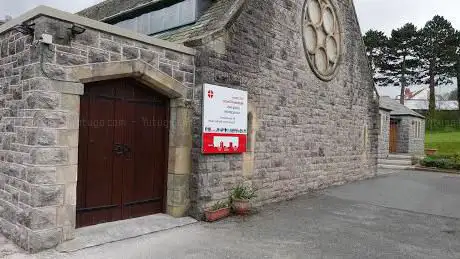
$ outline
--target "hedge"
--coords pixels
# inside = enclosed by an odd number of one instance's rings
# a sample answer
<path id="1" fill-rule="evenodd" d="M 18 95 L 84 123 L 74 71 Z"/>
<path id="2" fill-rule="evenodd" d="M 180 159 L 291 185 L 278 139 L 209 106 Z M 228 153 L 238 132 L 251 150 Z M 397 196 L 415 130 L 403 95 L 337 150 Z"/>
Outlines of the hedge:
<path id="1" fill-rule="evenodd" d="M 456 154 L 452 155 L 439 155 L 429 156 L 424 159 L 421 161 L 421 165 L 427 167 L 431 167 L 443 169 L 449 169 L 460 170 L 460 154 Z"/>

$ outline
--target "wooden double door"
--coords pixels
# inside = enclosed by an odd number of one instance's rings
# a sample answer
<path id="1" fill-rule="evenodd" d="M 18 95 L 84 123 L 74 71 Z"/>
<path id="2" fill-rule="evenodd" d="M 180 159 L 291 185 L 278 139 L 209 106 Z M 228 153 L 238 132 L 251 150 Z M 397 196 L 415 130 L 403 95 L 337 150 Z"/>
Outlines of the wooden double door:
<path id="1" fill-rule="evenodd" d="M 80 227 L 164 212 L 165 191 L 166 187 L 168 143 L 169 100 L 165 97 L 131 79 L 120 79 L 118 80 L 104 81 L 85 85 L 85 92 L 81 99 L 80 110 L 79 155 L 77 190 L 77 215 L 76 226 Z"/>
<path id="2" fill-rule="evenodd" d="M 397 144 L 398 138 L 397 140 L 398 122 L 395 120 L 390 120 L 390 124 L 389 143 L 389 152 L 392 153 L 396 153 L 397 151 Z"/>

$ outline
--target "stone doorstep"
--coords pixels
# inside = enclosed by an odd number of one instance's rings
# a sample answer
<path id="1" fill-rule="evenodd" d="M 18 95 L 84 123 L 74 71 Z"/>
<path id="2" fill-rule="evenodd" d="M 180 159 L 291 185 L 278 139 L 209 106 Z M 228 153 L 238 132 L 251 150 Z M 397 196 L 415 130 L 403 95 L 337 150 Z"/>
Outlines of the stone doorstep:
<path id="1" fill-rule="evenodd" d="M 410 170 L 415 168 L 415 166 L 411 166 L 397 165 L 378 164 L 378 168 L 380 169 L 384 169 L 401 170 Z"/>
<path id="2" fill-rule="evenodd" d="M 157 214 L 149 216 L 107 223 L 77 229 L 75 233 L 75 239 L 62 243 L 56 247 L 56 251 L 67 253 L 105 244 L 123 240 L 170 229 L 196 223 L 198 221 L 189 217 L 177 218 L 164 214 Z"/>

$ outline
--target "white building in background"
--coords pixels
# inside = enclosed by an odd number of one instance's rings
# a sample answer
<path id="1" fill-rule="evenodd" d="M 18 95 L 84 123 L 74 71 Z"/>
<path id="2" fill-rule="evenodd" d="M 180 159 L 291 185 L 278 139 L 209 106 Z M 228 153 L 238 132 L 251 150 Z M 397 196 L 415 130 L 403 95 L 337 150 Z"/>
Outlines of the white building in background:
<path id="1" fill-rule="evenodd" d="M 427 111 L 429 106 L 429 100 L 423 99 L 415 99 L 411 100 L 405 100 L 405 106 L 411 109 L 412 110 L 423 111 Z M 458 101 L 454 101 L 438 100 L 436 102 L 436 110 L 458 110 Z"/>
<path id="2" fill-rule="evenodd" d="M 405 106 L 415 111 L 420 112 L 427 111 L 429 106 L 429 89 L 428 85 L 414 85 L 407 87 L 411 93 L 416 95 L 411 99 L 405 99 Z M 436 110 L 458 110 L 458 101 L 452 100 L 446 100 L 448 95 L 457 88 L 456 78 L 452 78 L 453 82 L 452 84 L 440 86 L 435 88 L 436 96 Z M 392 99 L 399 100 L 400 92 L 400 86 L 378 86 L 377 88 L 380 96 L 386 96 Z"/>

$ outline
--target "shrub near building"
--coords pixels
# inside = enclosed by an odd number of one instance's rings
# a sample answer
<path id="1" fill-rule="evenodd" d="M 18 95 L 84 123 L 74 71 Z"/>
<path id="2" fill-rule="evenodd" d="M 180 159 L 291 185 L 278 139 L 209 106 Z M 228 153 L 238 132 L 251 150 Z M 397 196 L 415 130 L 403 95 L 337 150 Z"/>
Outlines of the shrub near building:
<path id="1" fill-rule="evenodd" d="M 460 170 L 460 153 L 455 153 L 457 154 L 449 155 L 437 155 L 429 156 L 422 160 L 421 163 L 422 166 L 435 168 L 455 170 Z"/>

